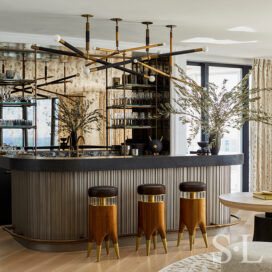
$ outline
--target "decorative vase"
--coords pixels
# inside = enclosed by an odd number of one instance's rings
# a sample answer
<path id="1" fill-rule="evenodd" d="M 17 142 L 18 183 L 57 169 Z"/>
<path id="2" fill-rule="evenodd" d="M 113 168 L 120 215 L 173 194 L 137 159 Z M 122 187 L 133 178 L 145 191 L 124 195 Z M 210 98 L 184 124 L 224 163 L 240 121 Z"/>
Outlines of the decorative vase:
<path id="1" fill-rule="evenodd" d="M 72 150 L 77 150 L 77 138 L 78 140 L 77 132 L 76 131 L 72 131 L 70 135 L 71 139 L 71 147 L 74 149 Z"/>
<path id="2" fill-rule="evenodd" d="M 220 150 L 221 145 L 221 141 L 222 137 L 218 134 L 211 134 L 209 137 L 210 150 L 212 155 L 218 155 L 218 154 Z"/>

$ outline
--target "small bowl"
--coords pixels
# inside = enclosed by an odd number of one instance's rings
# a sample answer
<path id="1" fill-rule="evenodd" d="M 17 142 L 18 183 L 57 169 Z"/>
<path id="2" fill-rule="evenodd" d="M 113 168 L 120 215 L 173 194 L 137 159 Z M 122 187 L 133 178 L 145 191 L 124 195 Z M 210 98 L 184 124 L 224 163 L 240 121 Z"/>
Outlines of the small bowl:
<path id="1" fill-rule="evenodd" d="M 199 144 L 198 145 L 202 148 L 204 148 L 208 146 L 209 144 L 209 142 L 207 141 L 201 141 L 197 143 Z"/>
<path id="2" fill-rule="evenodd" d="M 6 70 L 6 78 L 9 79 L 13 79 L 15 75 L 15 70 Z"/>

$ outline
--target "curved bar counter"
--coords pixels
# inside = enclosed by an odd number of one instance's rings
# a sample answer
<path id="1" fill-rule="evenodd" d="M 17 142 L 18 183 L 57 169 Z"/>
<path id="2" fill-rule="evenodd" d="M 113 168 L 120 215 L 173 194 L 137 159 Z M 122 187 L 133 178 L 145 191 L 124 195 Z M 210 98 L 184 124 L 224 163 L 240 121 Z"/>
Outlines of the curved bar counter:
<path id="1" fill-rule="evenodd" d="M 166 224 L 167 230 L 177 230 L 179 222 L 179 203 L 180 193 L 178 187 L 181 181 L 199 181 L 207 183 L 207 225 L 214 224 L 224 224 L 229 223 L 230 219 L 229 209 L 219 203 L 219 195 L 229 193 L 231 184 L 231 165 L 242 165 L 244 159 L 242 154 L 236 155 L 202 156 L 191 155 L 187 156 L 163 156 L 123 157 L 53 158 L 36 157 L 20 158 L 8 156 L 0 156 L 0 167 L 11 170 L 12 176 L 12 227 L 11 232 L 15 238 L 29 248 L 43 250 L 72 250 L 71 244 L 78 242 L 86 241 L 88 236 L 88 188 L 97 185 L 110 185 L 117 186 L 119 190 L 118 203 L 118 230 L 120 236 L 135 235 L 137 227 L 137 186 L 146 183 L 161 183 L 166 185 Z"/>

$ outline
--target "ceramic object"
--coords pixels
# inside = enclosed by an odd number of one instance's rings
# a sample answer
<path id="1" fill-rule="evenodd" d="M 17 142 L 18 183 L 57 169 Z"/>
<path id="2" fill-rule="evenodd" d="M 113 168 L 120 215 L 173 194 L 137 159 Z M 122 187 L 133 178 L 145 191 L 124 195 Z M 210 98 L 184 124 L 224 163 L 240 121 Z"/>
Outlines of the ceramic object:
<path id="1" fill-rule="evenodd" d="M 13 79 L 15 75 L 15 70 L 6 70 L 6 78 L 9 79 Z"/>
<path id="2" fill-rule="evenodd" d="M 218 155 L 218 154 L 220 150 L 221 145 L 221 141 L 222 137 L 221 136 L 217 134 L 218 135 L 210 135 L 209 139 L 210 149 L 212 155 Z"/>

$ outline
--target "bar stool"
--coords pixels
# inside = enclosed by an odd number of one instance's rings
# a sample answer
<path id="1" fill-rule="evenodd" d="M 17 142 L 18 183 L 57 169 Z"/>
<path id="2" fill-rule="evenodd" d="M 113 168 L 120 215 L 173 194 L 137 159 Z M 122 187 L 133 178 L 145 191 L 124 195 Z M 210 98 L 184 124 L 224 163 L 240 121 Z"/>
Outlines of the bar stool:
<path id="1" fill-rule="evenodd" d="M 89 187 L 88 193 L 90 198 L 89 211 L 89 236 L 88 251 L 87 255 L 89 258 L 92 245 L 95 240 L 97 247 L 97 261 L 100 261 L 101 249 L 102 243 L 105 238 L 105 245 L 107 254 L 109 254 L 109 244 L 111 239 L 113 243 L 117 258 L 119 259 L 118 233 L 117 230 L 117 206 L 116 201 L 118 193 L 118 188 L 111 186 L 98 186 L 94 187 Z"/>
<path id="2" fill-rule="evenodd" d="M 184 182 L 179 184 L 179 189 L 181 192 L 185 192 L 183 197 L 180 198 L 180 215 L 179 232 L 178 237 L 177 246 L 179 246 L 185 227 L 186 226 L 189 232 L 190 250 L 192 250 L 195 238 L 195 231 L 198 224 L 201 230 L 206 247 L 208 247 L 206 227 L 206 202 L 205 197 L 201 199 L 201 195 L 206 191 L 206 184 L 201 182 Z"/>
<path id="3" fill-rule="evenodd" d="M 138 202 L 138 227 L 136 247 L 136 251 L 138 251 L 142 235 L 145 234 L 146 240 L 146 251 L 148 257 L 150 250 L 150 244 L 151 236 L 153 236 L 154 249 L 156 249 L 157 241 L 157 232 L 160 234 L 166 254 L 167 252 L 166 230 L 165 223 L 165 203 L 163 199 L 166 190 L 164 184 L 145 184 L 138 186 L 137 191 L 141 198 Z"/>

